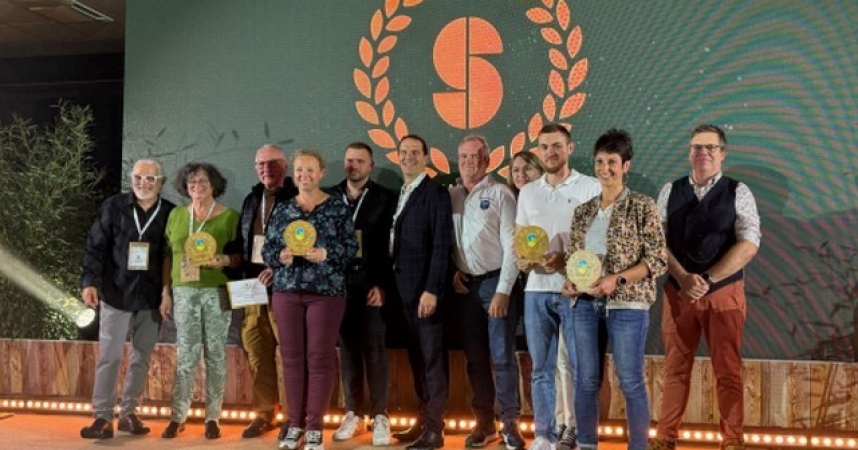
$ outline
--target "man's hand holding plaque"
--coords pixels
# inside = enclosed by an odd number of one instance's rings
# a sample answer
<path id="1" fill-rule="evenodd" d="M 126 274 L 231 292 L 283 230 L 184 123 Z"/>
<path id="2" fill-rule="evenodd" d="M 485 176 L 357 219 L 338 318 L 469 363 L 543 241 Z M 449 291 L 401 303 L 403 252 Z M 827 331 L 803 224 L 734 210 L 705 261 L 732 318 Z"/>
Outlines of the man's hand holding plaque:
<path id="1" fill-rule="evenodd" d="M 518 260 L 517 264 L 520 269 L 526 271 L 532 270 L 533 266 L 543 264 L 546 251 L 547 251 L 549 242 L 547 234 L 543 229 L 537 226 L 526 226 L 518 229 L 514 238 L 514 247 Z"/>
<path id="2" fill-rule="evenodd" d="M 582 293 L 589 294 L 592 292 L 592 287 L 601 276 L 602 272 L 602 267 L 600 259 L 596 254 L 588 250 L 578 250 L 570 255 L 566 263 L 567 282 L 563 288 L 563 294 L 569 296 L 576 296 Z"/>

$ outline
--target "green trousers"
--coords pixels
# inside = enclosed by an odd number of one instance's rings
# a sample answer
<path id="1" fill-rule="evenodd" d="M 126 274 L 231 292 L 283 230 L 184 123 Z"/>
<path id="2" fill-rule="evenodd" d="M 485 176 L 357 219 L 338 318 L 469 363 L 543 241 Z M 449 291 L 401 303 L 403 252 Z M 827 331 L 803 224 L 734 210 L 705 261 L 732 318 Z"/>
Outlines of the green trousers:
<path id="1" fill-rule="evenodd" d="M 204 356 L 206 372 L 205 402 L 206 406 L 205 417 L 206 421 L 219 419 L 223 400 L 227 370 L 226 361 L 226 344 L 231 315 L 230 311 L 222 309 L 227 294 L 224 288 L 209 288 L 178 286 L 173 288 L 173 315 L 177 332 L 176 347 L 177 351 L 171 420 L 177 422 L 184 422 L 189 411 L 196 370 L 202 352 Z"/>

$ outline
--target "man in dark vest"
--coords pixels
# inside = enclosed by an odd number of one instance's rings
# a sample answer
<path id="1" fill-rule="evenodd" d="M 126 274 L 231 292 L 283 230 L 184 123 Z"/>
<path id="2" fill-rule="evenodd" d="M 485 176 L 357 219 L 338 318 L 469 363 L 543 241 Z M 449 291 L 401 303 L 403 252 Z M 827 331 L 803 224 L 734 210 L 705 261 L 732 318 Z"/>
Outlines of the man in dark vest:
<path id="1" fill-rule="evenodd" d="M 743 450 L 743 393 L 741 345 L 743 328 L 746 317 L 746 299 L 744 289 L 744 268 L 756 254 L 760 243 L 760 222 L 754 198 L 747 185 L 722 175 L 722 164 L 727 154 L 725 133 L 715 125 L 701 125 L 693 130 L 689 147 L 690 175 L 665 185 L 659 195 L 658 204 L 665 226 L 668 248 L 669 281 L 665 285 L 662 324 L 662 332 L 665 349 L 663 396 L 660 409 L 657 437 L 649 441 L 648 450 L 674 449 L 679 426 L 687 404 L 693 363 L 701 335 L 705 336 L 717 382 L 717 398 L 720 415 L 721 449 Z"/>

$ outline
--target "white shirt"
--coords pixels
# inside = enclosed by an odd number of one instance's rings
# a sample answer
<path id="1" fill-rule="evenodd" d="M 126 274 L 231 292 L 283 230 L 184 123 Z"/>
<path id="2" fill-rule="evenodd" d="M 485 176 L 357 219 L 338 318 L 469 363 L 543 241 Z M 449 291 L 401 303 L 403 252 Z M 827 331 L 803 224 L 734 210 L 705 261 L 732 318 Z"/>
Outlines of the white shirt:
<path id="1" fill-rule="evenodd" d="M 736 219 L 734 225 L 734 231 L 738 240 L 746 240 L 759 247 L 761 242 L 760 220 L 754 196 L 746 184 L 739 182 L 736 188 L 734 205 L 736 214 Z M 667 234 L 667 209 L 673 183 L 667 183 L 661 190 L 657 200 L 657 205 Z M 688 177 L 698 201 L 702 200 L 722 177 L 724 173 L 719 173 L 705 185 L 699 186 L 694 183 L 691 176 Z"/>
<path id="2" fill-rule="evenodd" d="M 402 186 L 395 213 L 393 217 L 393 223 L 395 224 L 397 220 L 408 200 L 410 196 L 416 188 L 423 180 L 427 175 L 424 171 L 414 179 L 410 184 Z"/>
<path id="3" fill-rule="evenodd" d="M 514 195 L 509 187 L 496 181 L 490 176 L 485 176 L 469 193 L 462 184 L 458 184 L 449 189 L 452 205 L 455 243 L 454 260 L 458 269 L 466 274 L 478 276 L 501 268 L 501 275 L 495 292 L 508 295 L 511 291 L 518 273 L 513 246 L 515 227 L 516 204 Z"/>
<path id="4" fill-rule="evenodd" d="M 576 207 L 601 193 L 601 186 L 597 179 L 572 170 L 569 176 L 556 186 L 549 185 L 546 174 L 523 187 L 519 195 L 516 219 L 516 225 L 523 227 L 533 225 L 538 226 L 546 232 L 550 241 L 548 253 L 561 252 L 565 253 L 569 244 L 569 235 L 574 211 Z M 552 274 L 545 273 L 538 265 L 528 276 L 526 291 L 541 292 L 560 292 L 566 276 L 562 271 Z"/>

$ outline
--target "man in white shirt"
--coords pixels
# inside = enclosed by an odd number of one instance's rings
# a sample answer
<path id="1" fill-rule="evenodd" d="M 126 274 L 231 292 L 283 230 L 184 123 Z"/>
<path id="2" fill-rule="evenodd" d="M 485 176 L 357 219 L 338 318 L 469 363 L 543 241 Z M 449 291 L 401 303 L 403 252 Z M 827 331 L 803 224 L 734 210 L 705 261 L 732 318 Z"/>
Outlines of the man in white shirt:
<path id="1" fill-rule="evenodd" d="M 541 129 L 538 137 L 540 157 L 547 171 L 541 178 L 524 186 L 519 195 L 516 219 L 516 230 L 529 226 L 538 226 L 546 232 L 550 241 L 548 251 L 541 261 L 535 263 L 519 260 L 518 269 L 529 273 L 525 294 L 525 307 L 524 318 L 528 347 L 532 361 L 532 389 L 535 439 L 531 445 L 530 450 L 573 450 L 577 445 L 573 424 L 568 424 L 559 437 L 555 429 L 555 368 L 559 335 L 563 333 L 574 374 L 576 364 L 572 319 L 573 309 L 568 298 L 562 296 L 561 291 L 565 278 L 565 255 L 574 208 L 600 193 L 601 189 L 599 182 L 570 168 L 568 162 L 574 148 L 569 131 L 559 124 L 548 124 Z"/>
<path id="2" fill-rule="evenodd" d="M 508 450 L 524 450 L 524 441 L 518 429 L 520 410 L 519 383 L 519 371 L 515 353 L 515 331 L 520 311 L 508 298 L 518 273 L 513 252 L 515 209 L 515 196 L 506 184 L 497 182 L 487 174 L 490 148 L 483 137 L 471 135 L 463 139 L 458 148 L 459 183 L 449 189 L 453 211 L 455 238 L 454 262 L 456 266 L 453 282 L 456 306 L 461 325 L 462 344 L 467 360 L 468 375 L 474 391 L 472 409 L 476 417 L 476 425 L 465 441 L 465 446 L 471 448 L 482 447 L 498 438 L 494 417 L 494 406 L 496 398 L 500 408 L 503 438 Z"/>

